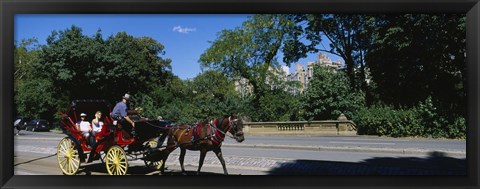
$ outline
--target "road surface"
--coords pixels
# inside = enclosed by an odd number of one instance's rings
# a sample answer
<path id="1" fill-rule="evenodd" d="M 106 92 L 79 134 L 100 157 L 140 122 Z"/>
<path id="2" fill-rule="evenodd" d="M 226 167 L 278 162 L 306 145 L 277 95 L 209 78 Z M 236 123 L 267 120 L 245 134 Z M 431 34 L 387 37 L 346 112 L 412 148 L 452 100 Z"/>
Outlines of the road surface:
<path id="1" fill-rule="evenodd" d="M 233 175 L 381 175 L 466 175 L 466 164 L 465 141 L 459 140 L 396 139 L 373 137 L 302 137 L 261 136 L 246 136 L 245 142 L 239 143 L 227 138 L 222 148 L 229 173 Z M 56 146 L 64 134 L 46 133 L 21 132 L 20 136 L 16 136 L 15 143 L 15 175 L 56 175 L 61 173 L 56 162 Z M 138 175 L 157 175 L 161 173 L 145 167 L 142 160 L 134 160 L 134 157 L 130 157 L 128 174 Z M 222 174 L 221 165 L 213 153 L 209 152 L 202 168 L 202 174 Z M 99 160 L 88 164 L 83 164 L 81 174 L 87 174 L 98 175 L 107 174 L 104 166 Z M 188 151 L 185 160 L 187 174 L 194 174 L 197 168 L 199 156 L 199 151 Z M 172 175 L 181 174 L 178 159 L 179 149 L 172 153 L 167 162 L 168 169 L 166 174 Z"/>

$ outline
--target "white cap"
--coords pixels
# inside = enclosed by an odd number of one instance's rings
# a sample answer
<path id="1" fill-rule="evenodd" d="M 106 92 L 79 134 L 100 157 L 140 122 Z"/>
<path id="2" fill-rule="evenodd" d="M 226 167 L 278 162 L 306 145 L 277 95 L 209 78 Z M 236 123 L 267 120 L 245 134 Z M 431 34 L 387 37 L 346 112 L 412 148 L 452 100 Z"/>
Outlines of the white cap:
<path id="1" fill-rule="evenodd" d="M 85 113 L 81 113 L 80 116 L 82 117 L 87 116 Z"/>
<path id="2" fill-rule="evenodd" d="M 129 100 L 130 98 L 130 96 L 127 92 L 123 97 L 124 99 Z"/>

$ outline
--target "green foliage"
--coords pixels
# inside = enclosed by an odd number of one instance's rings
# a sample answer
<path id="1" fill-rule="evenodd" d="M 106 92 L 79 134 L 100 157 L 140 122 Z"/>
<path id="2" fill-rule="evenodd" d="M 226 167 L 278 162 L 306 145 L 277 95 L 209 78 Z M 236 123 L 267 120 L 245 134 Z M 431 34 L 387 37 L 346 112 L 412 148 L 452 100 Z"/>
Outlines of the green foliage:
<path id="1" fill-rule="evenodd" d="M 465 68 L 466 64 L 466 47 L 465 14 L 405 14 L 400 15 L 377 16 L 371 28 L 374 33 L 370 51 L 366 56 L 367 64 L 371 71 L 372 79 L 378 86 L 374 92 L 379 96 L 381 101 L 387 104 L 392 104 L 396 106 L 414 106 L 424 99 L 430 96 L 438 100 L 437 107 L 443 111 L 440 116 L 466 117 L 466 91 L 463 86 L 466 80 Z"/>
<path id="2" fill-rule="evenodd" d="M 201 120 L 206 120 L 223 117 L 235 113 L 242 111 L 243 104 L 235 91 L 233 82 L 229 79 L 221 72 L 213 70 L 207 70 L 197 76 L 191 80 L 187 80 L 183 81 L 175 77 L 175 78 L 167 82 L 164 87 L 160 87 L 149 93 L 138 95 L 136 106 L 144 108 L 144 117 L 155 118 L 160 115 L 166 119 L 178 123 L 192 123 Z"/>
<path id="3" fill-rule="evenodd" d="M 153 119 L 160 115 L 176 123 L 188 123 L 220 117 L 240 112 L 252 121 L 283 121 L 336 119 L 342 112 L 359 126 L 358 134 L 383 135 L 396 137 L 411 136 L 465 138 L 466 132 L 465 49 L 465 15 L 413 15 L 409 14 L 388 16 L 362 15 L 271 15 L 253 15 L 241 26 L 231 30 L 220 31 L 211 45 L 199 58 L 200 67 L 205 71 L 190 80 L 182 80 L 171 73 L 170 59 L 162 57 L 165 53 L 163 44 L 149 37 L 134 37 L 122 31 L 103 39 L 101 31 L 92 36 L 83 35 L 81 28 L 74 26 L 63 31 L 53 31 L 43 47 L 34 39 L 26 39 L 15 45 L 15 111 L 19 115 L 56 119 L 58 109 L 62 111 L 73 98 L 103 98 L 115 103 L 126 91 L 133 95 L 132 108 L 142 107 L 144 116 Z M 322 67 L 314 67 L 314 74 L 305 93 L 300 95 L 288 92 L 299 83 L 284 80 L 281 73 L 275 70 L 280 64 L 276 58 L 279 51 L 284 52 L 283 60 L 288 66 L 309 53 L 323 51 L 338 55 L 345 60 L 346 72 L 329 70 Z M 245 78 L 253 93 L 239 96 L 235 90 L 234 79 Z M 323 35 L 331 40 L 330 48 L 317 49 Z M 369 83 L 365 82 L 367 77 L 373 80 Z"/>
<path id="4" fill-rule="evenodd" d="M 439 138 L 466 138 L 466 125 L 464 117 L 459 117 L 451 121 L 448 120 L 438 114 L 438 110 L 434 104 L 432 98 L 430 97 L 424 101 L 419 103 L 416 107 L 410 108 L 405 108 L 397 109 L 391 106 L 379 105 L 375 105 L 371 107 L 361 109 L 354 114 L 353 121 L 358 125 L 358 134 L 367 135 L 382 135 L 395 137 L 416 136 Z"/>
<path id="5" fill-rule="evenodd" d="M 123 94 L 128 92 L 134 95 L 138 94 L 140 101 L 150 101 L 143 96 L 163 85 L 170 76 L 170 60 L 159 57 L 165 53 L 163 45 L 149 37 L 136 38 L 123 32 L 111 36 L 104 40 L 99 30 L 95 36 L 84 36 L 80 27 L 73 26 L 63 31 L 54 31 L 47 39 L 47 44 L 38 49 L 27 51 L 34 57 L 26 58 L 25 47 L 21 46 L 16 48 L 16 56 L 19 63 L 21 59 L 28 60 L 30 67 L 23 78 L 19 77 L 17 88 L 19 94 L 16 98 L 18 114 L 38 117 L 43 115 L 50 119 L 61 109 L 65 107 L 71 100 L 76 99 L 95 98 L 106 99 L 113 103 L 120 99 Z M 44 91 L 39 92 L 35 85 L 44 87 Z M 18 66 L 16 71 L 22 71 L 24 67 Z M 32 103 L 36 106 L 26 106 Z M 34 107 L 35 113 L 31 111 Z"/>
<path id="6" fill-rule="evenodd" d="M 57 102 L 52 93 L 50 92 L 55 90 L 55 87 L 51 81 L 43 79 L 33 79 L 28 81 L 19 82 L 16 87 L 15 102 L 17 111 L 21 115 L 29 117 L 39 117 L 45 112 L 50 111 L 52 107 L 57 107 Z"/>
<path id="7" fill-rule="evenodd" d="M 448 135 L 447 138 L 455 138 L 466 139 L 467 128 L 466 127 L 466 121 L 464 117 L 459 117 L 455 119 L 454 122 L 447 127 L 447 131 Z"/>
<path id="8" fill-rule="evenodd" d="M 14 67 L 15 65 L 14 79 L 15 83 L 20 82 L 26 79 L 27 75 L 32 72 L 32 64 L 38 59 L 38 55 L 40 46 L 37 39 L 35 38 L 31 38 L 33 39 L 25 39 L 20 42 L 20 44 L 16 44 L 15 46 L 14 53 Z"/>
<path id="9" fill-rule="evenodd" d="M 446 116 L 441 115 L 442 110 L 439 110 L 439 103 L 434 103 L 433 97 L 429 97 L 424 101 L 419 103 L 418 108 L 418 113 L 422 119 L 421 124 L 425 127 L 423 132 L 425 136 L 431 137 L 456 138 L 466 138 L 466 125 L 465 118 L 460 116 L 450 119 Z"/>
<path id="10" fill-rule="evenodd" d="M 354 114 L 352 120 L 357 124 L 358 128 L 358 134 L 365 135 L 376 135 L 383 136 L 381 135 L 396 137 L 413 136 L 417 136 L 423 133 L 420 123 L 420 117 L 416 113 L 414 109 L 401 109 L 397 110 L 390 106 L 379 105 L 375 105 L 369 108 L 362 108 Z"/>
<path id="11" fill-rule="evenodd" d="M 294 47 L 284 49 L 285 57 L 284 61 L 289 62 L 296 62 L 300 58 L 305 57 L 307 53 L 318 52 L 327 52 L 341 57 L 345 62 L 346 72 L 351 84 L 352 89 L 360 89 L 365 90 L 366 86 L 364 72 L 365 74 L 365 56 L 368 51 L 369 45 L 371 42 L 372 30 L 367 29 L 373 16 L 358 14 L 304 14 L 292 16 L 292 20 L 305 29 L 298 30 L 296 36 L 305 36 L 296 38 L 290 42 Z M 330 43 L 327 48 L 322 41 L 326 37 Z M 361 72 L 356 72 L 357 68 Z"/>
<path id="12" fill-rule="evenodd" d="M 72 95 L 71 98 L 105 98 L 111 101 L 116 101 L 124 93 L 129 92 L 133 94 L 150 91 L 157 87 L 159 83 L 165 80 L 163 76 L 165 71 L 169 69 L 169 64 L 170 60 L 165 60 L 157 55 L 165 54 L 163 50 L 164 46 L 151 38 L 147 37 L 134 38 L 123 31 L 111 36 L 104 40 L 99 32 L 94 36 L 90 37 L 82 34 L 82 29 L 75 26 L 73 26 L 65 31 L 55 32 L 47 39 L 48 44 L 42 49 L 39 60 L 35 65 L 36 74 L 43 78 L 50 79 L 63 92 L 68 92 Z"/>
<path id="13" fill-rule="evenodd" d="M 250 113 L 252 119 L 258 121 L 289 121 L 293 118 L 299 117 L 298 113 L 302 107 L 301 105 L 300 98 L 292 95 L 282 90 L 276 90 L 266 94 L 265 96 L 261 98 L 260 103 L 261 109 L 255 110 Z"/>
<path id="14" fill-rule="evenodd" d="M 351 92 L 349 81 L 344 72 L 338 72 L 334 70 L 316 65 L 313 72 L 313 78 L 310 80 L 309 85 L 304 95 L 304 100 L 303 98 L 305 113 L 305 119 L 310 120 L 316 120 L 337 119 L 341 113 L 345 114 L 347 118 L 351 118 L 354 111 L 364 106 L 364 95 L 360 92 Z"/>
<path id="15" fill-rule="evenodd" d="M 199 61 L 202 67 L 212 68 L 226 73 L 229 78 L 245 78 L 253 89 L 253 106 L 259 108 L 260 100 L 269 89 L 267 82 L 267 76 L 270 68 L 276 68 L 279 64 L 275 55 L 282 49 L 284 41 L 290 38 L 296 27 L 294 22 L 289 19 L 286 15 L 278 15 L 262 14 L 252 16 L 239 27 L 232 30 L 224 30 L 219 33 L 217 38 L 205 52 L 201 56 Z"/>

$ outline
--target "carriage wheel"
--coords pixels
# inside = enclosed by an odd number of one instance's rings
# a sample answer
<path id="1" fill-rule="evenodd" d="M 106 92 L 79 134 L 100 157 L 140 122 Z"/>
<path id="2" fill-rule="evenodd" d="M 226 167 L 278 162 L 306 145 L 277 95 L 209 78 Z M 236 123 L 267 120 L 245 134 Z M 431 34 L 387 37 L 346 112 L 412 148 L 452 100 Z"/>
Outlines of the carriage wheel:
<path id="1" fill-rule="evenodd" d="M 163 163 L 163 160 L 157 161 L 149 161 L 145 160 L 144 162 L 146 166 L 150 168 L 155 170 L 159 170 L 161 167 Z"/>
<path id="2" fill-rule="evenodd" d="M 60 168 L 65 175 L 74 175 L 78 170 L 80 166 L 80 159 L 78 151 L 75 148 L 75 143 L 70 138 L 66 137 L 60 141 L 60 142 L 57 148 L 57 161 Z"/>
<path id="3" fill-rule="evenodd" d="M 156 170 L 159 170 L 161 167 L 163 163 L 163 160 L 157 161 L 152 161 L 144 160 L 145 165 L 149 168 Z M 154 140 L 150 140 L 149 142 L 148 140 L 148 146 L 151 148 L 156 148 L 158 144 L 158 142 Z M 146 158 L 146 152 L 144 152 L 143 155 L 144 158 Z"/>
<path id="4" fill-rule="evenodd" d="M 152 161 L 144 160 L 145 165 L 150 168 L 155 170 L 159 170 L 161 167 L 163 163 L 163 160 L 157 161 Z M 145 158 L 145 153 L 144 156 Z"/>
<path id="5" fill-rule="evenodd" d="M 106 155 L 105 160 L 106 167 L 110 175 L 126 175 L 128 167 L 128 163 L 126 154 L 124 150 L 120 146 L 116 145 L 112 146 L 112 148 L 111 146 Z"/>

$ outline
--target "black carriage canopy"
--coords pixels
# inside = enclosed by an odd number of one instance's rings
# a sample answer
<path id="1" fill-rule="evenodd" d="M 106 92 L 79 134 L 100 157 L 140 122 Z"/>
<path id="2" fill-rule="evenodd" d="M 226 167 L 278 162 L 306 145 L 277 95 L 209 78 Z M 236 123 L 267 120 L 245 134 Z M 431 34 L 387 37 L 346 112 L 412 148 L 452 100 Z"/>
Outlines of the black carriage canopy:
<path id="1" fill-rule="evenodd" d="M 87 114 L 86 121 L 90 121 L 95 118 L 94 116 L 97 111 L 101 111 L 103 120 L 106 116 L 110 118 L 110 113 L 112 110 L 111 104 L 107 101 L 106 100 L 94 99 L 80 99 L 78 100 L 73 100 L 70 105 L 66 113 L 70 118 L 75 119 L 74 121 L 76 121 L 80 120 L 80 114 L 85 112 L 86 116 Z"/>

